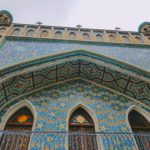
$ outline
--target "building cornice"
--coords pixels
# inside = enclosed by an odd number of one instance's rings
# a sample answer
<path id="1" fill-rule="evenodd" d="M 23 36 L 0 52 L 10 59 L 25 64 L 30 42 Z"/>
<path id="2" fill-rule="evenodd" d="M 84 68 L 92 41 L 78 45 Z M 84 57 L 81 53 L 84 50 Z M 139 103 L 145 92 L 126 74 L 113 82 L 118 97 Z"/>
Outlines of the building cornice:
<path id="1" fill-rule="evenodd" d="M 141 45 L 150 45 L 150 41 L 149 38 L 142 33 L 138 32 L 127 31 L 123 31 L 99 29 L 81 28 L 70 27 L 52 26 L 42 25 L 26 24 L 22 24 L 14 23 L 10 25 L 0 25 L 0 36 L 1 38 L 6 36 L 19 37 L 24 37 L 38 39 L 38 38 L 47 39 L 54 39 L 76 41 L 96 42 L 103 43 L 109 43 L 122 44 Z M 18 30 L 18 34 L 14 35 L 15 30 Z M 32 35 L 28 34 L 29 31 L 33 31 Z M 46 32 L 46 36 L 42 35 L 43 32 Z M 71 34 L 75 34 L 73 38 Z M 58 33 L 61 35 L 60 36 L 56 34 Z M 1 31 L 2 30 L 3 28 L 3 31 Z"/>

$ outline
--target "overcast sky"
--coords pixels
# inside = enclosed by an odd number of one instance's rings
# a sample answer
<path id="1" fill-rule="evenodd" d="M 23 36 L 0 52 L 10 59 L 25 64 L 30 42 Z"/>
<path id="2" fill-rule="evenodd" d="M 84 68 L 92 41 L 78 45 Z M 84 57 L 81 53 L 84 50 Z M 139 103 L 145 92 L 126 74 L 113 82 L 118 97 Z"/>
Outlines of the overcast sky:
<path id="1" fill-rule="evenodd" d="M 70 26 L 74 27 L 78 24 L 80 24 L 84 27 L 89 28 L 112 29 L 116 27 L 121 27 L 122 30 L 126 30 L 137 31 L 139 25 L 143 22 L 148 21 L 150 22 L 150 0 L 0 0 L 0 10 L 8 10 L 13 16 L 15 23 L 25 23 L 34 24 L 38 21 L 41 21 L 45 25 L 66 26 Z"/>

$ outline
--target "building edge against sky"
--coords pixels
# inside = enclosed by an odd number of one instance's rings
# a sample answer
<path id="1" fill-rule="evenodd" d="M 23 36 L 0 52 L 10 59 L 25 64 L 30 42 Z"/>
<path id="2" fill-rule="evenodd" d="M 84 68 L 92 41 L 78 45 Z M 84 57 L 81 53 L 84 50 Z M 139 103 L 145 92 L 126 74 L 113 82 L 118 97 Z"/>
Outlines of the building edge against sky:
<path id="1" fill-rule="evenodd" d="M 13 17 L 8 11 L 0 11 L 0 117 L 1 141 L 0 148 L 18 148 L 19 146 L 24 149 L 30 148 L 34 150 L 38 148 L 42 149 L 46 148 L 57 149 L 80 149 L 85 150 L 87 145 L 91 149 L 108 149 L 112 147 L 119 149 L 119 148 L 146 149 L 150 148 L 148 138 L 150 139 L 148 132 L 150 131 L 150 67 L 149 63 L 150 53 L 150 22 L 146 22 L 141 24 L 138 32 L 133 32 L 116 30 L 87 29 L 80 27 L 63 27 L 25 24 L 19 24 L 13 23 Z M 25 131 L 33 131 L 34 135 L 32 136 L 21 134 L 13 136 L 10 134 L 9 138 L 18 144 L 10 144 L 5 132 L 6 130 Z M 145 141 L 139 137 L 134 139 L 132 135 L 123 136 L 128 133 L 138 133 L 143 132 Z M 75 131 L 82 131 L 84 135 L 72 135 L 67 136 L 66 132 L 72 132 Z M 37 136 L 34 132 L 45 132 L 44 136 Z M 62 132 L 54 135 L 49 132 Z M 110 136 L 109 133 L 116 133 L 117 135 Z M 41 143 L 37 144 L 37 139 L 41 139 Z M 85 139 L 85 133 L 89 134 Z M 111 138 L 109 143 L 107 137 Z M 66 137 L 62 136 L 63 131 Z M 94 133 L 94 138 L 90 133 Z M 101 132 L 101 134 L 96 134 L 96 132 Z"/>

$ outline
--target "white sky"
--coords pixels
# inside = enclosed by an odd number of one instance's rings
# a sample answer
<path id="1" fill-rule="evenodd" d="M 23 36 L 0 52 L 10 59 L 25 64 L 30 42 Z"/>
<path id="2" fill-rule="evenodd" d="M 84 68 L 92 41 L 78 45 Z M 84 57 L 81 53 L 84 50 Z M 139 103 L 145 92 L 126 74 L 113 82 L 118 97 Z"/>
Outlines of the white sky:
<path id="1" fill-rule="evenodd" d="M 67 26 L 75 27 L 77 24 L 81 24 L 83 27 L 88 28 L 112 29 L 116 27 L 121 27 L 122 30 L 126 30 L 137 31 L 138 27 L 141 23 L 146 21 L 150 21 L 150 0 L 0 0 L 0 10 L 8 10 L 13 16 L 15 23 L 21 23 L 34 24 L 38 21 L 42 21 L 44 25 Z"/>

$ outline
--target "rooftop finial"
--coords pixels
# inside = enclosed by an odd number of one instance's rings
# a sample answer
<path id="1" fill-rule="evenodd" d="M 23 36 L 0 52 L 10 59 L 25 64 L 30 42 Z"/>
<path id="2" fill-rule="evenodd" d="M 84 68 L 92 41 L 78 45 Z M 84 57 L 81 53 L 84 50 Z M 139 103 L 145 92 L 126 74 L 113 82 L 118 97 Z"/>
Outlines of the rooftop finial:
<path id="1" fill-rule="evenodd" d="M 39 21 L 35 23 L 39 25 L 39 26 L 43 24 L 43 23 Z"/>
<path id="2" fill-rule="evenodd" d="M 120 27 L 115 27 L 116 32 L 117 31 L 121 29 Z"/>
<path id="3" fill-rule="evenodd" d="M 78 28 L 79 29 L 83 26 L 79 24 L 75 26 Z"/>

